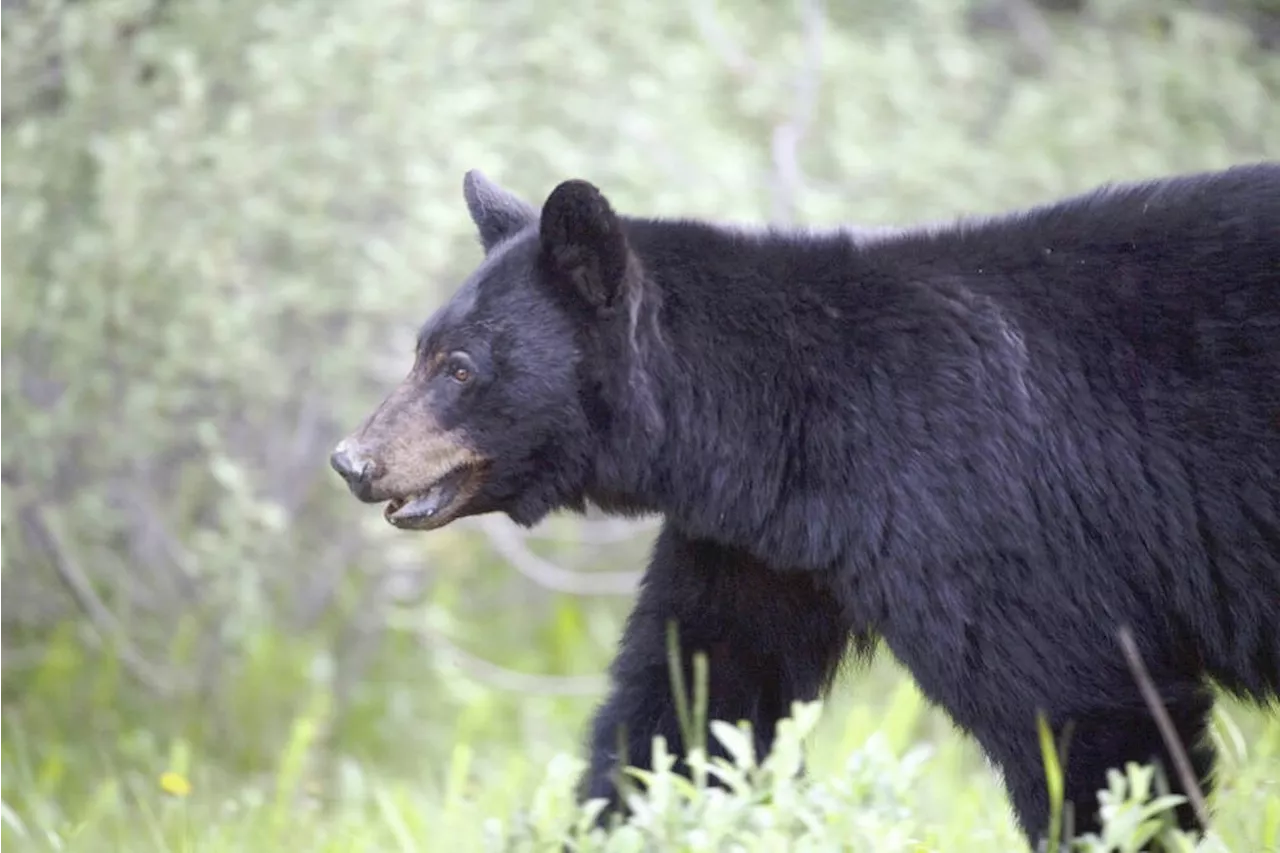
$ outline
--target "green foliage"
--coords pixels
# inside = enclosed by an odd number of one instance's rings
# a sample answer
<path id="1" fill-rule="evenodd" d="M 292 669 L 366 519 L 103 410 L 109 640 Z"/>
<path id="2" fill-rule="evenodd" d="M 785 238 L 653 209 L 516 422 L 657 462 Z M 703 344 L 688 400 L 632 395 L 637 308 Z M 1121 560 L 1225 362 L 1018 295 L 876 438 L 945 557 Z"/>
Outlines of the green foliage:
<path id="1" fill-rule="evenodd" d="M 660 850 L 815 851 L 837 850 L 900 851 L 1016 850 L 1022 847 L 995 780 L 947 756 L 948 746 L 919 742 L 896 746 L 885 732 L 874 732 L 832 762 L 830 751 L 812 748 L 830 737 L 821 730 L 841 709 L 798 703 L 779 727 L 777 748 L 761 762 L 746 726 L 712 720 L 709 731 L 729 756 L 707 760 L 705 747 L 689 751 L 693 780 L 673 772 L 674 758 L 660 738 L 655 743 L 655 767 L 631 773 L 643 785 L 632 792 L 628 819 L 606 830 L 593 826 L 600 802 L 577 806 L 571 791 L 584 762 L 562 750 L 537 750 L 487 731 L 477 743 L 459 741 L 413 779 L 370 773 L 367 765 L 345 760 L 323 775 L 316 736 L 329 712 L 320 693 L 292 723 L 271 768 L 257 777 L 228 776 L 213 756 L 180 738 L 161 743 L 142 734 L 87 763 L 103 762 L 106 772 L 87 775 L 85 758 L 57 748 L 57 739 L 40 744 L 41 721 L 6 715 L 3 838 L 9 850 L 224 851 L 281 847 L 321 851 L 535 850 L 618 851 Z M 1243 715 L 1235 724 L 1262 733 L 1227 771 L 1225 785 L 1238 782 L 1242 765 L 1270 774 L 1270 782 L 1221 801 L 1215 830 L 1199 840 L 1173 829 L 1169 811 L 1178 799 L 1159 795 L 1153 770 L 1136 765 L 1115 772 L 1100 797 L 1105 825 L 1101 833 L 1078 840 L 1072 853 L 1134 852 L 1155 837 L 1169 850 L 1209 852 L 1275 850 L 1277 821 L 1257 818 L 1279 810 L 1275 760 L 1280 754 L 1280 728 Z M 948 794 L 936 814 L 925 807 L 930 791 Z M 824 753 L 829 757 L 802 776 L 799 768 Z M 485 765 L 499 751 L 509 752 L 513 762 Z"/>
<path id="2" fill-rule="evenodd" d="M 1090 14 L 1045 18 L 1047 40 L 975 26 L 964 4 L 943 0 L 832 4 L 817 25 L 788 4 L 604 4 L 544 0 L 303 2 L 299 0 L 45 0 L 6 4 L 3 34 L 3 310 L 0 314 L 3 442 L 4 841 L 21 847 L 73 849 L 518 849 L 555 839 L 578 819 L 568 796 L 582 729 L 625 612 L 626 596 L 579 596 L 564 578 L 540 581 L 478 524 L 421 537 L 399 535 L 349 498 L 324 463 L 329 448 L 405 369 L 415 328 L 479 257 L 461 198 L 461 173 L 477 166 L 536 201 L 565 176 L 590 177 L 624 210 L 756 221 L 778 215 L 821 226 L 909 222 L 1036 202 L 1100 182 L 1280 155 L 1280 64 L 1247 27 L 1200 4 L 1129 0 L 1090 4 Z M 688 788 L 660 770 L 642 822 L 611 836 L 612 849 L 673 837 L 701 850 L 754 831 L 770 845 L 820 846 L 841 832 L 872 849 L 1007 849 L 1016 845 L 998 786 L 978 755 L 888 662 L 846 678 L 823 719 L 808 781 L 735 766 L 751 783 L 735 796 Z M 1243 851 L 1276 846 L 1280 825 L 1276 725 L 1224 717 L 1223 837 Z M 626 580 L 592 570 L 638 569 L 650 534 L 640 527 L 592 544 L 585 523 L 559 517 L 517 544 L 521 553 L 625 592 Z M 158 782 L 167 770 L 191 784 L 188 796 L 165 795 Z M 1152 818 L 1115 806 L 1130 839 Z"/>

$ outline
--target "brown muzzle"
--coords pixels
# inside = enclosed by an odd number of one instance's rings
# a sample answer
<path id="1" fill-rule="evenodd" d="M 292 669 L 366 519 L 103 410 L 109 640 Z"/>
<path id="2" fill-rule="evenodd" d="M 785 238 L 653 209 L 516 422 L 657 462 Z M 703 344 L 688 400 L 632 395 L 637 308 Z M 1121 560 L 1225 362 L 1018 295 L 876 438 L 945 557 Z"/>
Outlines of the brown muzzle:
<path id="1" fill-rule="evenodd" d="M 366 502 L 409 501 L 428 492 L 444 480 L 464 469 L 480 467 L 484 460 L 474 452 L 459 429 L 445 430 L 432 412 L 430 396 L 412 374 L 396 388 L 354 433 L 340 441 L 330 456 L 330 464 L 359 499 Z"/>

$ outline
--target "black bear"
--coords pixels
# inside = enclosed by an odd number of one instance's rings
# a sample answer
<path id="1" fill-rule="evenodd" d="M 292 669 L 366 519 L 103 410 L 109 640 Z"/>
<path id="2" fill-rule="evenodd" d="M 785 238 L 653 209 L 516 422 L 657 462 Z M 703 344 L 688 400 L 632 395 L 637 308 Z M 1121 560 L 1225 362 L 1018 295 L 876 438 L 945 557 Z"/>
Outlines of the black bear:
<path id="1" fill-rule="evenodd" d="M 792 701 L 820 697 L 847 651 L 883 643 L 1001 770 L 1021 827 L 1032 840 L 1046 831 L 1049 802 L 1036 721 L 1042 711 L 1058 734 L 1071 727 L 1064 788 L 1080 830 L 1094 829 L 1107 768 L 1157 759 L 1180 791 L 1170 752 L 1116 637 L 1127 626 L 1202 786 L 1214 760 L 1205 737 L 1213 686 L 1266 703 L 1280 691 L 1280 164 L 1266 163 L 1101 188 L 1085 195 L 1006 215 L 874 234 L 733 228 L 704 222 L 620 216 L 590 182 L 561 182 L 538 210 L 472 171 L 463 192 L 484 250 L 483 263 L 422 327 L 409 375 L 330 459 L 361 501 L 385 504 L 385 519 L 403 530 L 433 530 L 464 516 L 501 511 L 526 526 L 559 509 L 661 514 L 665 520 L 612 669 L 612 689 L 595 719 L 582 795 L 618 802 L 614 782 L 621 731 L 630 763 L 646 766 L 655 734 L 681 748 L 666 659 L 666 624 L 675 622 L 685 655 L 707 654 L 711 718 L 751 721 L 762 754 Z"/>

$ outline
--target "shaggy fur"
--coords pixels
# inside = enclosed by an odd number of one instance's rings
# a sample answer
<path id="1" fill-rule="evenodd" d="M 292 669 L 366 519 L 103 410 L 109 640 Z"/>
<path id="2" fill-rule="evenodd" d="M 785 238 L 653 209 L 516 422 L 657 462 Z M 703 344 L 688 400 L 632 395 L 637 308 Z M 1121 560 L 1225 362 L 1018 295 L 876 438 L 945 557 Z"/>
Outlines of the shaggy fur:
<path id="1" fill-rule="evenodd" d="M 1265 164 L 1108 188 L 1016 214 L 875 236 L 728 230 L 708 223 L 619 217 L 591 184 L 572 180 L 557 187 L 539 213 L 473 172 L 467 199 L 487 252 L 486 261 L 426 329 L 419 358 L 453 347 L 479 349 L 493 366 L 484 392 L 435 415 L 461 429 L 490 465 L 485 484 L 463 514 L 503 510 L 522 525 L 588 501 L 618 513 L 661 513 L 666 519 L 612 670 L 612 687 L 594 721 L 583 794 L 616 800 L 613 779 L 621 730 L 631 763 L 647 765 L 654 735 L 681 746 L 666 663 L 665 624 L 676 621 L 685 655 L 704 650 L 710 659 L 712 718 L 749 719 L 762 752 L 792 701 L 821 696 L 852 642 L 865 650 L 880 639 L 1002 771 L 1019 823 L 1031 839 L 1046 829 L 1048 800 L 1036 729 L 1036 712 L 1044 711 L 1058 733 L 1072 725 L 1065 786 L 1080 830 L 1092 829 L 1107 768 L 1155 759 L 1173 776 L 1169 755 L 1117 645 L 1117 629 L 1128 625 L 1204 784 L 1214 761 L 1205 737 L 1212 682 L 1239 696 L 1266 701 L 1280 688 L 1280 165 Z"/>

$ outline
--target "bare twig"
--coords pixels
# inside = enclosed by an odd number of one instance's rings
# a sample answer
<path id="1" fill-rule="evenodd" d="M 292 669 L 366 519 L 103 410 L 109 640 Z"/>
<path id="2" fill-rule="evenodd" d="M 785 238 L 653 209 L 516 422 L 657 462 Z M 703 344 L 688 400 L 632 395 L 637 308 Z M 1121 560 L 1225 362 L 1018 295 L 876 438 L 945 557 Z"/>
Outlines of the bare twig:
<path id="1" fill-rule="evenodd" d="M 601 545 L 616 544 L 633 539 L 642 534 L 656 532 L 661 523 L 661 517 L 655 517 L 637 520 L 608 517 L 585 520 L 579 527 L 575 535 L 576 541 L 591 545 Z M 554 536 L 545 528 L 533 528 L 526 532 L 517 530 L 517 534 L 526 539 L 545 539 Z"/>
<path id="2" fill-rule="evenodd" d="M 37 541 L 37 545 L 47 554 L 55 570 L 75 602 L 88 616 L 95 633 L 104 644 L 113 648 L 128 673 L 142 684 L 162 695 L 171 695 L 181 689 L 187 689 L 189 685 L 174 679 L 172 674 L 162 674 L 161 668 L 147 660 L 131 642 L 116 617 L 97 594 L 88 578 L 73 559 L 68 549 L 49 522 L 43 507 L 33 504 L 22 508 L 19 512 L 24 528 Z"/>
<path id="3" fill-rule="evenodd" d="M 464 650 L 438 632 L 424 627 L 406 628 L 402 626 L 393 626 L 405 630 L 409 630 L 431 648 L 440 653 L 469 676 L 489 686 L 506 691 L 546 696 L 593 695 L 603 690 L 606 685 L 606 677 L 599 675 L 567 676 L 554 676 L 527 674 L 508 669 L 483 659 Z"/>
<path id="4" fill-rule="evenodd" d="M 799 150 L 815 118 L 822 74 L 825 13 L 822 0 L 801 0 L 801 11 L 804 30 L 804 56 L 795 81 L 793 108 L 787 119 L 776 126 L 772 136 L 773 175 L 774 191 L 773 218 L 777 221 L 788 222 L 794 217 L 797 198 L 804 186 L 805 180 L 799 161 Z"/>
<path id="5" fill-rule="evenodd" d="M 1209 825 L 1209 813 L 1204 796 L 1177 731 L 1141 658 L 1140 652 L 1127 625 L 1119 630 L 1119 640 L 1132 673 L 1155 720 L 1175 765 L 1175 769 L 1203 827 L 1207 829 Z"/>
<path id="6" fill-rule="evenodd" d="M 632 571 L 614 572 L 574 572 L 563 569 L 533 552 L 510 522 L 494 515 L 477 518 L 476 526 L 484 533 L 495 550 L 519 572 L 541 586 L 555 591 L 578 595 L 631 595 L 637 590 L 641 573 Z"/>
<path id="7" fill-rule="evenodd" d="M 156 486 L 151 482 L 150 472 L 138 471 L 131 477 L 109 485 L 114 500 L 128 513 L 130 525 L 128 540 L 133 558 L 150 569 L 152 576 L 169 584 L 172 592 L 187 602 L 201 600 L 194 557 L 167 524 L 158 499 Z M 160 595 L 158 607 L 171 608 L 175 605 L 172 598 Z M 141 600 L 143 595 L 135 595 L 134 600 Z"/>
<path id="8" fill-rule="evenodd" d="M 713 7 L 713 0 L 693 0 L 692 7 L 694 22 L 703 38 L 716 54 L 732 75 L 741 78 L 752 76 L 755 72 L 755 64 L 738 45 L 734 43 L 727 33 L 720 25 Z"/>

